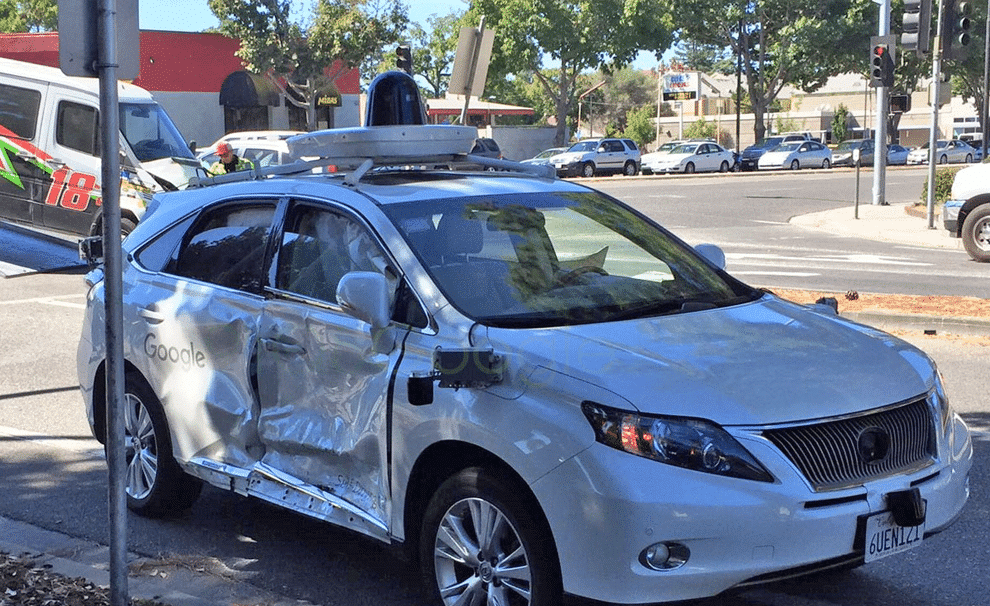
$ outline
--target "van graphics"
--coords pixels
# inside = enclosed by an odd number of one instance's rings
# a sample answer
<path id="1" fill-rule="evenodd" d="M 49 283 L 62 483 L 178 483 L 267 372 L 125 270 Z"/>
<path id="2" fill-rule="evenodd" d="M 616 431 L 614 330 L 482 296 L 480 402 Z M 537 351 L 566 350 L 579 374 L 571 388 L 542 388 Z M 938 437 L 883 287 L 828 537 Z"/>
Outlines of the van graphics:
<path id="1" fill-rule="evenodd" d="M 95 175 L 73 171 L 65 166 L 54 170 L 47 162 L 53 158 L 43 151 L 27 142 L 14 137 L 12 132 L 0 125 L 0 177 L 9 182 L 19 189 L 24 190 L 25 186 L 22 177 L 14 163 L 14 158 L 34 167 L 36 173 L 41 172 L 52 180 L 44 194 L 43 203 L 50 206 L 60 206 L 69 210 L 86 211 L 92 203 L 101 207 L 100 189 Z M 37 176 L 43 178 L 41 174 Z"/>

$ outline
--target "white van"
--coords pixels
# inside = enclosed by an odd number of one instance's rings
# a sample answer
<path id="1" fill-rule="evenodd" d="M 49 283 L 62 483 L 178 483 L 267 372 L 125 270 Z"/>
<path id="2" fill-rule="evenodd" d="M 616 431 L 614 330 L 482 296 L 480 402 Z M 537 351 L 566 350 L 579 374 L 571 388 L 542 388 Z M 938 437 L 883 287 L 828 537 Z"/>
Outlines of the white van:
<path id="1" fill-rule="evenodd" d="M 0 218 L 37 227 L 80 235 L 100 233 L 102 216 L 99 111 L 99 79 L 68 77 L 55 68 L 0 58 Z M 169 116 L 147 90 L 122 82 L 118 86 L 120 136 L 121 191 L 120 200 L 123 232 L 128 233 L 140 219 L 153 192 L 183 188 L 201 167 Z"/>

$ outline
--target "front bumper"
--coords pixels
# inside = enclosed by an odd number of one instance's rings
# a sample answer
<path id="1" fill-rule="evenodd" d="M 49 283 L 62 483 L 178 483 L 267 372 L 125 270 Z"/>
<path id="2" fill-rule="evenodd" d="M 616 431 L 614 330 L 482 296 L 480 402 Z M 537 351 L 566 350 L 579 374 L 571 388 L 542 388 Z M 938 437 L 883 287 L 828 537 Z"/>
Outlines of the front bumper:
<path id="1" fill-rule="evenodd" d="M 958 237 L 959 233 L 959 227 L 958 218 L 961 210 L 965 203 L 965 200 L 949 200 L 944 203 L 941 212 L 942 220 L 945 228 L 951 236 Z"/>
<path id="2" fill-rule="evenodd" d="M 857 561 L 864 553 L 857 545 L 857 534 L 864 526 L 863 517 L 886 509 L 886 494 L 917 485 L 927 503 L 926 534 L 936 532 L 953 522 L 968 498 L 968 475 L 972 460 L 972 446 L 963 423 L 964 445 L 950 462 L 939 462 L 915 473 L 885 478 L 847 490 L 813 493 L 798 472 L 767 443 L 747 440 L 746 446 L 779 480 L 773 483 L 740 480 L 685 470 L 631 455 L 596 444 L 535 483 L 533 488 L 544 509 L 556 540 L 565 593 L 615 604 L 637 604 L 712 597 L 733 587 L 777 578 L 782 571 L 814 572 L 844 561 Z M 659 542 L 673 542 L 686 546 L 691 555 L 682 567 L 659 572 L 640 563 L 645 549 Z"/>
<path id="3" fill-rule="evenodd" d="M 759 166 L 759 157 L 751 158 L 747 158 L 745 157 L 740 160 L 739 166 L 741 170 L 758 170 Z"/>

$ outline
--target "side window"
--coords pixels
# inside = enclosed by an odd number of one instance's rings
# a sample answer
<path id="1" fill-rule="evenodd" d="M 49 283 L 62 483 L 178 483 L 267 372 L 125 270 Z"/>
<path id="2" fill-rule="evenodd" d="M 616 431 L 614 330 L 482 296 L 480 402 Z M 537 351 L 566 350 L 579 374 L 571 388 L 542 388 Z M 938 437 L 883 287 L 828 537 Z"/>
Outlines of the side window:
<path id="1" fill-rule="evenodd" d="M 275 207 L 271 204 L 258 202 L 230 205 L 211 211 L 204 215 L 187 235 L 165 271 L 176 275 L 256 294 L 262 293 L 262 279 L 265 254 Z"/>
<path id="2" fill-rule="evenodd" d="M 10 131 L 16 136 L 30 141 L 35 137 L 41 99 L 41 95 L 38 91 L 0 84 L 0 125 Z"/>
<path id="3" fill-rule="evenodd" d="M 94 156 L 99 156 L 99 114 L 96 108 L 81 104 L 62 100 L 58 105 L 56 127 L 56 141 L 61 145 Z"/>

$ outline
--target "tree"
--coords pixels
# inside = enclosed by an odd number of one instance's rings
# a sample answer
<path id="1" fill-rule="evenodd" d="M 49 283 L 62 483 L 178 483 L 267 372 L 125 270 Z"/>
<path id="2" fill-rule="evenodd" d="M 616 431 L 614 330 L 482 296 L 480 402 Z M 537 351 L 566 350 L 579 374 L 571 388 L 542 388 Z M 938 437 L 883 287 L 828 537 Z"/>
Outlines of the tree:
<path id="1" fill-rule="evenodd" d="M 57 30 L 58 14 L 57 0 L 3 0 L 0 4 L 0 33 L 33 33 Z"/>
<path id="2" fill-rule="evenodd" d="M 209 0 L 209 7 L 220 21 L 219 32 L 242 41 L 236 55 L 246 62 L 248 70 L 265 76 L 284 93 L 286 101 L 306 110 L 309 130 L 315 129 L 316 117 L 315 101 L 321 88 L 348 71 L 357 67 L 383 47 L 398 40 L 408 21 L 405 5 L 398 0 L 317 0 L 308 23 L 293 21 L 290 12 L 292 0 Z"/>
<path id="3" fill-rule="evenodd" d="M 830 76 L 851 71 L 863 71 L 870 35 L 877 30 L 877 9 L 871 0 L 764 0 L 758 3 L 742 0 L 681 0 L 678 14 L 684 16 L 681 25 L 684 38 L 702 44 L 719 45 L 741 55 L 742 69 L 750 102 L 755 118 L 754 130 L 757 139 L 762 139 L 766 132 L 765 115 L 784 87 L 789 84 L 806 91 L 813 91 L 823 85 Z"/>
<path id="4" fill-rule="evenodd" d="M 567 138 L 567 116 L 576 100 L 575 85 L 578 75 L 589 69 L 611 71 L 629 63 L 640 50 L 652 51 L 659 57 L 670 45 L 673 39 L 672 7 L 667 0 L 537 0 L 475 0 L 467 15 L 476 25 L 485 17 L 485 27 L 495 30 L 496 37 L 488 81 L 503 79 L 512 74 L 531 74 L 553 101 L 557 129 L 556 144 L 563 145 Z"/>
<path id="5" fill-rule="evenodd" d="M 952 53 L 959 57 L 943 63 L 942 70 L 951 74 L 952 93 L 961 97 L 975 107 L 980 120 L 981 132 L 986 136 L 988 125 L 982 123 L 984 112 L 983 106 L 986 95 L 983 82 L 985 37 L 985 29 L 987 5 L 975 2 L 970 2 L 972 9 L 971 21 L 975 24 L 970 30 L 971 38 L 967 46 L 961 48 L 955 40 Z M 931 64 L 930 60 L 927 67 L 930 75 Z"/>
<path id="6" fill-rule="evenodd" d="M 639 147 L 642 148 L 656 140 L 656 127 L 655 123 L 656 113 L 656 109 L 655 105 L 644 105 L 628 111 L 626 119 L 626 127 L 623 132 L 623 136 L 636 142 Z"/>
<path id="7" fill-rule="evenodd" d="M 848 132 L 849 110 L 845 105 L 840 104 L 833 116 L 831 123 L 832 143 L 840 143 L 848 138 Z"/>
<path id="8" fill-rule="evenodd" d="M 430 29 L 426 31 L 418 25 L 413 25 L 410 29 L 410 37 L 413 44 L 413 72 L 428 83 L 432 97 L 437 98 L 445 96 L 457 49 L 458 39 L 464 13 L 457 14 L 452 12 L 446 15 L 429 17 L 427 21 Z"/>

